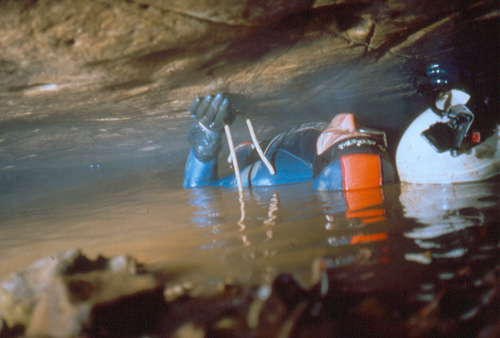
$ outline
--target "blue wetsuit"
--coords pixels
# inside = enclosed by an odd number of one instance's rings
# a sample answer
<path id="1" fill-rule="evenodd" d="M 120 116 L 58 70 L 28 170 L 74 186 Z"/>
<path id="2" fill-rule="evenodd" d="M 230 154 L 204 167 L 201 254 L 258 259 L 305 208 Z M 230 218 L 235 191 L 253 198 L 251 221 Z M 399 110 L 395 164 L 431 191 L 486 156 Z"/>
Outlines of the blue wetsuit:
<path id="1" fill-rule="evenodd" d="M 366 136 L 349 139 L 333 146 L 333 151 L 324 165 L 321 164 L 322 159 L 316 156 L 316 144 L 318 137 L 328 125 L 324 123 L 308 123 L 282 133 L 273 139 L 266 148 L 265 154 L 277 172 L 272 176 L 262 161 L 258 159 L 248 165 L 241 170 L 241 177 L 243 186 L 269 186 L 283 184 L 313 181 L 314 187 L 319 190 L 346 190 L 344 179 L 343 166 L 341 162 L 342 155 L 355 153 L 362 154 L 376 154 L 380 160 L 381 184 L 390 183 L 396 181 L 396 174 L 385 147 L 377 140 Z M 191 148 L 186 164 L 183 187 L 216 186 L 233 187 L 237 185 L 234 174 L 218 179 L 218 155 L 207 161 L 198 160 Z M 313 175 L 315 163 L 322 168 Z M 245 159 L 240 162 L 240 166 L 244 163 Z"/>

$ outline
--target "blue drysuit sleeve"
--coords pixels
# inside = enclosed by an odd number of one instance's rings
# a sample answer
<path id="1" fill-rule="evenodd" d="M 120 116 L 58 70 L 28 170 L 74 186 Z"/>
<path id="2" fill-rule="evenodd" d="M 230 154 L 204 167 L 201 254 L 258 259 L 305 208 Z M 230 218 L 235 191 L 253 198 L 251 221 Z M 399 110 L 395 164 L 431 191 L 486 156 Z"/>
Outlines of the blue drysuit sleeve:
<path id="1" fill-rule="evenodd" d="M 215 156 L 211 161 L 203 162 L 197 159 L 193 152 L 193 148 L 191 148 L 188 157 L 185 167 L 184 175 L 183 188 L 191 188 L 206 185 L 213 185 L 218 178 L 217 174 L 218 168 L 218 156 Z"/>
<path id="2" fill-rule="evenodd" d="M 267 156 L 272 162 L 276 171 L 276 175 L 271 175 L 261 160 L 257 160 L 241 170 L 241 178 L 243 186 L 268 186 L 308 181 L 312 180 L 312 160 L 314 156 L 315 142 L 318 132 L 317 130 L 309 130 L 304 133 L 296 133 L 289 135 L 285 142 L 280 142 Z M 235 187 L 237 184 L 234 173 L 218 179 L 218 156 L 210 160 L 202 161 L 195 154 L 197 149 L 196 145 L 203 144 L 213 144 L 213 140 L 209 142 L 199 142 L 193 143 L 195 147 L 191 148 L 186 165 L 184 175 L 184 187 L 189 188 L 208 185 L 212 186 Z M 245 158 L 237 156 L 240 164 L 247 162 Z M 206 132 L 197 135 L 209 136 Z M 220 148 L 216 148 L 218 153 Z"/>
<path id="3" fill-rule="evenodd" d="M 261 160 L 259 160 L 240 171 L 243 186 L 266 186 L 307 181 L 312 179 L 312 172 L 309 164 L 285 151 L 279 151 L 275 159 L 275 164 L 277 171 L 276 175 L 271 175 L 263 164 Z M 234 173 L 218 179 L 218 171 L 217 158 L 207 162 L 203 162 L 197 159 L 191 150 L 186 163 L 184 175 L 184 180 L 183 187 L 190 188 L 202 186 L 214 186 L 233 187 L 237 185 Z"/>
<path id="4" fill-rule="evenodd" d="M 209 161 L 205 162 L 198 160 L 194 154 L 193 149 L 191 149 L 185 166 L 183 186 L 185 188 L 192 188 L 202 186 L 214 186 L 235 187 L 237 184 L 236 179 L 234 174 L 228 175 L 222 178 L 218 179 L 218 156 Z M 241 171 L 242 184 L 245 186 L 249 186 L 248 177 L 252 166 L 249 166 Z"/>

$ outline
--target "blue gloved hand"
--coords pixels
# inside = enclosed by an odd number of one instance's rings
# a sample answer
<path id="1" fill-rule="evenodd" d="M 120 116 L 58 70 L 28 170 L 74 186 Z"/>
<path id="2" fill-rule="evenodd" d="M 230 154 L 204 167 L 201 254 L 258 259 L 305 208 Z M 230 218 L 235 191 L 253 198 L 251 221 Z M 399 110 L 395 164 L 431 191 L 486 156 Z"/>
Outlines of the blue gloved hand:
<path id="1" fill-rule="evenodd" d="M 193 149 L 193 153 L 197 159 L 203 162 L 207 162 L 213 160 L 217 155 L 221 149 L 223 140 L 224 140 L 222 130 L 225 123 L 230 124 L 232 121 L 229 100 L 220 93 L 213 97 L 209 94 L 203 98 L 196 98 L 189 108 L 189 112 L 196 121 L 190 129 L 187 138 Z"/>

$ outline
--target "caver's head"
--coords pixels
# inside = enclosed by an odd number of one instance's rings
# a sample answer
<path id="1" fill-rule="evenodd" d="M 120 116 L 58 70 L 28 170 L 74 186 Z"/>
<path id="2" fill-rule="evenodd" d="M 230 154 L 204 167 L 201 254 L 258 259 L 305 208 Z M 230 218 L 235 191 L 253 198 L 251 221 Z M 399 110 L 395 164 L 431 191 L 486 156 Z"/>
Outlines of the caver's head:
<path id="1" fill-rule="evenodd" d="M 387 152 L 387 147 L 385 133 L 380 131 L 361 127 L 353 114 L 344 113 L 335 116 L 326 130 L 322 132 L 318 138 L 313 168 L 314 187 L 319 190 L 351 190 L 375 188 L 387 183 L 393 183 L 396 179 L 396 172 Z"/>

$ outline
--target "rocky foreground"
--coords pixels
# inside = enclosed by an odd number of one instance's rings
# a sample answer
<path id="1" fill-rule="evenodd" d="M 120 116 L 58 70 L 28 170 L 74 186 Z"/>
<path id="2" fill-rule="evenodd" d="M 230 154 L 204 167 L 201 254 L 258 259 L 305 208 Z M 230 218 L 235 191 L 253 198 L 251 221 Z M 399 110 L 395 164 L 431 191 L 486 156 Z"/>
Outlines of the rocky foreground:
<path id="1" fill-rule="evenodd" d="M 488 270 L 481 278 L 472 280 L 474 267 L 468 268 L 445 288 L 436 294 L 433 300 L 421 301 L 412 296 L 412 290 L 384 289 L 342 281 L 340 277 L 348 270 L 356 276 L 356 266 L 370 270 L 366 257 L 360 257 L 351 267 L 335 268 L 335 260 L 319 257 L 313 264 L 310 286 L 301 285 L 290 275 L 278 275 L 271 285 L 247 287 L 224 283 L 214 287 L 172 283 L 166 271 L 154 271 L 130 258 L 122 256 L 92 260 L 75 250 L 42 259 L 23 270 L 4 279 L 0 285 L 0 337 L 268 337 L 498 337 L 500 333 L 500 265 Z"/>

